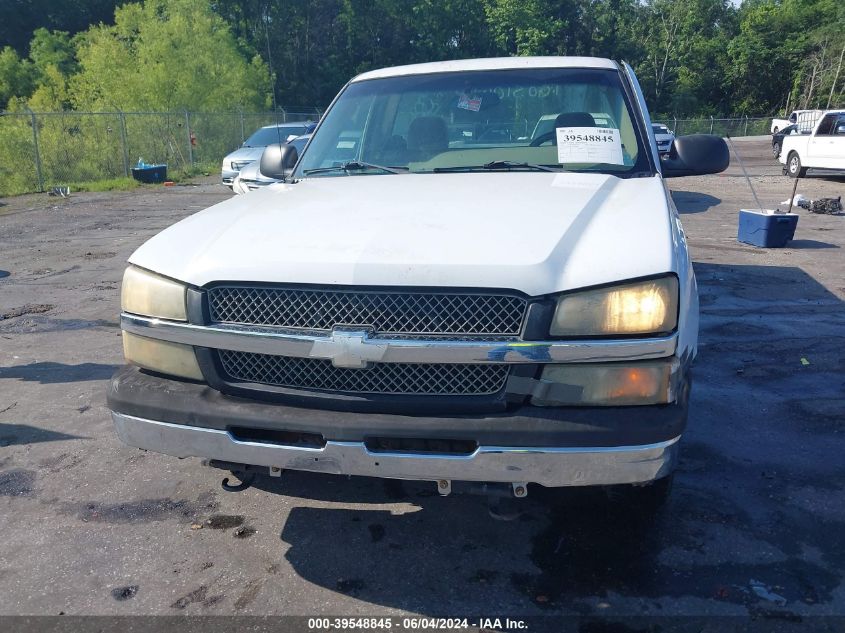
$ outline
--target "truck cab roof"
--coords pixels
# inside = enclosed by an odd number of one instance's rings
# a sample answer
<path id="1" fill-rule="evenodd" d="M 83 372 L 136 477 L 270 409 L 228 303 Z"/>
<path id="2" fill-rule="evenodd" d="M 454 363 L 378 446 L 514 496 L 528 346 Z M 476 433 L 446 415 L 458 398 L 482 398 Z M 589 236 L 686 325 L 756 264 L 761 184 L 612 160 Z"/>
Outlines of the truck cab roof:
<path id="1" fill-rule="evenodd" d="M 613 70 L 617 68 L 616 62 L 603 58 L 568 56 L 546 56 L 544 57 L 507 57 L 444 61 L 398 66 L 374 70 L 362 73 L 351 80 L 355 82 L 390 77 L 448 72 L 537 68 L 592 68 Z"/>

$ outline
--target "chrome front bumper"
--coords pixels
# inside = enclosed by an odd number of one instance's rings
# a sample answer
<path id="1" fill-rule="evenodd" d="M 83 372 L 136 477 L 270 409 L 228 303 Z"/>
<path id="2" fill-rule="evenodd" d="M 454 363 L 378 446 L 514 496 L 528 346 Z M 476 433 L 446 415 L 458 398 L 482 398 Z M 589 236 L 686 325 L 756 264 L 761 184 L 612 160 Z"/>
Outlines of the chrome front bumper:
<path id="1" fill-rule="evenodd" d="M 126 445 L 180 457 L 200 457 L 245 464 L 326 473 L 400 479 L 522 483 L 534 483 L 552 487 L 644 483 L 669 475 L 676 462 L 679 437 L 648 445 L 582 448 L 481 446 L 470 455 L 448 455 L 372 452 L 362 442 L 328 441 L 322 449 L 238 441 L 228 431 L 161 422 L 112 412 L 117 435 Z"/>

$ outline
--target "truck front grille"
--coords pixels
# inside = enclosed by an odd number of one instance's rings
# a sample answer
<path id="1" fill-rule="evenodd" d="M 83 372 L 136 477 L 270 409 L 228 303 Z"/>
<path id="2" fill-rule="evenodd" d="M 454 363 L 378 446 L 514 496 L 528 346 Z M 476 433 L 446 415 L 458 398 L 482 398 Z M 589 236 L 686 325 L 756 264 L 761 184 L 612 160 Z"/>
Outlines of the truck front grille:
<path id="1" fill-rule="evenodd" d="M 283 387 L 353 393 L 418 395 L 487 395 L 497 393 L 503 388 L 509 372 L 509 366 L 500 364 L 438 364 L 376 363 L 364 369 L 335 368 L 330 360 L 291 357 L 223 350 L 219 350 L 218 355 L 224 373 L 229 381 L 256 383 Z"/>
<path id="2" fill-rule="evenodd" d="M 484 337 L 514 337 L 519 336 L 527 307 L 527 300 L 520 296 L 503 293 L 465 293 L 442 291 L 394 291 L 326 290 L 277 287 L 219 286 L 207 290 L 211 320 L 215 322 L 273 326 L 318 331 L 330 331 L 336 326 L 359 326 L 373 330 L 375 336 L 388 334 L 427 336 L 434 335 Z"/>

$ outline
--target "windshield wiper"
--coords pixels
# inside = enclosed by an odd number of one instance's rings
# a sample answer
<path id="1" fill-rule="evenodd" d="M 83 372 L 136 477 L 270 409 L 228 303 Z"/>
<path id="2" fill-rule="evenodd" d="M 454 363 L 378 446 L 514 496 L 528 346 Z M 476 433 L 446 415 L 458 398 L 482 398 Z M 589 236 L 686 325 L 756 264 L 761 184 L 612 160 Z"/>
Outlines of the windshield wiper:
<path id="1" fill-rule="evenodd" d="M 482 165 L 472 166 L 460 166 L 435 168 L 431 171 L 435 173 L 442 173 L 466 171 L 489 170 L 526 169 L 535 171 L 552 172 L 567 172 L 565 169 L 530 163 L 505 160 L 495 160 Z"/>
<path id="2" fill-rule="evenodd" d="M 304 170 L 302 174 L 308 175 L 338 171 L 350 172 L 353 171 L 360 171 L 368 169 L 375 169 L 394 174 L 402 174 L 407 172 L 409 168 L 405 167 L 401 167 L 397 168 L 378 165 L 370 163 L 357 161 L 350 161 L 341 165 Z"/>

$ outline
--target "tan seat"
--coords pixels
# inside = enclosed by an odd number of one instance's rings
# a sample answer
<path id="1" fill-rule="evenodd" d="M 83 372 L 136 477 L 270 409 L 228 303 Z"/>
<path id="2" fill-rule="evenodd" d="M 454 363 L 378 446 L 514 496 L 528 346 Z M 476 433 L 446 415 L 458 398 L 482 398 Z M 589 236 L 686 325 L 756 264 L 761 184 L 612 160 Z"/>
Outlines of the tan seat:
<path id="1" fill-rule="evenodd" d="M 408 152 L 412 161 L 424 161 L 448 149 L 448 130 L 445 122 L 442 118 L 433 116 L 425 116 L 414 119 L 409 126 L 407 142 Z"/>
<path id="2" fill-rule="evenodd" d="M 586 112 L 569 112 L 558 115 L 555 120 L 555 128 L 564 127 L 596 127 L 595 119 L 592 115 Z"/>

